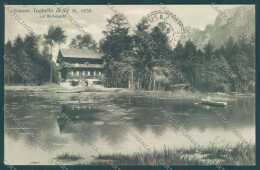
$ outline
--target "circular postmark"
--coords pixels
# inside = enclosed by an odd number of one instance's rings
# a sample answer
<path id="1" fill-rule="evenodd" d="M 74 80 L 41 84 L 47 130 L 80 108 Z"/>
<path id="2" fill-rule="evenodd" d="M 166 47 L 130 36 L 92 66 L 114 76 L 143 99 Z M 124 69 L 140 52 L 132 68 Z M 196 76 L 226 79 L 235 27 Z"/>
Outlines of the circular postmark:
<path id="1" fill-rule="evenodd" d="M 171 13 L 162 11 L 158 10 L 160 11 L 154 11 L 148 14 L 145 18 L 150 26 L 150 30 L 151 29 L 157 26 L 163 29 L 161 30 L 167 35 L 169 42 L 172 47 L 175 47 L 177 43 L 180 39 L 183 31 L 183 26 L 179 19 L 174 15 Z"/>

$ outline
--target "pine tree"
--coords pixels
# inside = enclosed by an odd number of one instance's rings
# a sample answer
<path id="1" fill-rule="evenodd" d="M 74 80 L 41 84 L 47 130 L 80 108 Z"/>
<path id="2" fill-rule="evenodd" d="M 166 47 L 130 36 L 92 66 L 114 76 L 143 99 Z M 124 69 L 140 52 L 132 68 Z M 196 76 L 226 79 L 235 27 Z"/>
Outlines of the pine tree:
<path id="1" fill-rule="evenodd" d="M 5 81 L 8 85 L 10 82 L 10 78 L 14 77 L 15 73 L 15 72 L 12 68 L 10 64 L 10 60 L 11 61 L 13 60 L 13 56 L 12 49 L 13 48 L 12 43 L 9 39 L 5 45 L 5 46 L 4 55 L 5 53 L 4 60 L 4 69 L 5 67 L 4 74 Z"/>
<path id="2" fill-rule="evenodd" d="M 123 76 L 121 71 L 120 73 L 120 68 L 125 65 L 125 66 L 132 67 L 130 62 L 128 65 L 126 62 L 128 58 L 132 56 L 132 52 L 133 48 L 132 44 L 132 38 L 129 34 L 129 25 L 127 21 L 123 15 L 115 15 L 111 17 L 113 18 L 107 19 L 106 31 L 103 31 L 105 38 L 100 41 L 100 46 L 101 50 L 105 55 L 104 59 L 106 63 L 105 70 L 105 74 L 108 79 L 107 85 L 108 83 L 111 88 L 111 86 L 118 87 L 122 87 L 122 84 L 128 84 L 128 80 L 123 80 Z M 113 62 L 107 58 L 109 57 L 107 56 L 112 56 L 109 58 L 113 58 Z M 117 64 L 114 63 L 117 62 Z"/>
<path id="3" fill-rule="evenodd" d="M 96 50 L 97 48 L 97 44 L 95 40 L 93 39 L 91 34 L 87 33 L 85 35 L 81 36 L 80 34 L 76 36 L 77 37 L 72 39 L 70 44 L 69 46 L 70 48 L 85 49 L 92 49 Z"/>

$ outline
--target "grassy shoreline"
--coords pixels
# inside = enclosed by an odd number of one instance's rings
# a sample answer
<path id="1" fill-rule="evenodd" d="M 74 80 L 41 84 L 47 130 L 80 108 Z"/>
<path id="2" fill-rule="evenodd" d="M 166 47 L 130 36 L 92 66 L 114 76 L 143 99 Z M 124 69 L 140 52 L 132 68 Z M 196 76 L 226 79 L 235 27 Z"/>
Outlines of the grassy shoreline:
<path id="1" fill-rule="evenodd" d="M 174 149 L 163 147 L 165 148 L 161 151 L 154 150 L 150 153 L 146 152 L 137 152 L 133 154 L 129 155 L 123 154 L 109 154 L 99 155 L 95 161 L 90 164 L 96 165 L 100 165 L 109 164 L 109 161 L 111 161 L 118 165 L 162 165 L 162 163 L 166 163 L 168 165 L 255 165 L 255 150 L 249 149 L 255 146 L 251 145 L 250 147 L 239 144 L 235 146 L 231 146 L 227 145 L 223 147 L 219 147 L 213 146 L 205 147 L 198 149 L 194 147 L 188 148 Z"/>
<path id="2" fill-rule="evenodd" d="M 107 93 L 108 92 L 124 94 L 128 95 L 128 94 L 147 97 L 147 98 L 152 99 L 189 99 L 196 100 L 205 99 L 209 99 L 217 101 L 226 101 L 232 100 L 234 97 L 245 96 L 247 95 L 243 94 L 230 95 L 226 93 L 198 93 L 196 94 L 190 91 L 184 91 L 186 90 L 180 91 L 153 91 L 137 90 L 133 90 L 125 88 L 111 88 L 97 89 L 88 88 L 86 89 L 82 88 L 80 89 L 74 88 L 74 90 L 78 90 L 82 92 L 103 92 Z M 17 86 L 18 85 L 12 86 L 5 86 L 4 89 L 5 92 L 12 92 L 39 93 L 52 93 L 58 91 L 69 90 L 64 88 L 57 84 L 44 84 L 46 85 L 36 86 L 23 86 L 25 85 Z M 246 96 L 249 97 L 255 97 L 253 96 Z"/>
<path id="3" fill-rule="evenodd" d="M 54 91 L 59 89 L 63 89 L 57 84 L 48 84 L 44 85 L 38 86 L 16 85 L 5 85 L 4 87 L 4 91 L 11 92 L 47 92 Z"/>

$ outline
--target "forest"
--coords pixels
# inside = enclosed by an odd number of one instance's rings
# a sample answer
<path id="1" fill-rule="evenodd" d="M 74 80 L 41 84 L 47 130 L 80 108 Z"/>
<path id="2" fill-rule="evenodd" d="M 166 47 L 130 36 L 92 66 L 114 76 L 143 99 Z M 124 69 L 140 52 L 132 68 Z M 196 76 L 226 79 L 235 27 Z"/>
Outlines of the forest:
<path id="1" fill-rule="evenodd" d="M 104 85 L 107 87 L 128 88 L 134 90 L 140 89 L 149 91 L 170 90 L 177 84 L 188 83 L 183 81 L 183 77 L 185 77 L 191 85 L 201 92 L 239 92 L 254 91 L 255 83 L 255 46 L 248 42 L 242 37 L 236 42 L 233 37 L 228 37 L 226 41 L 222 46 L 217 48 L 209 40 L 201 50 L 190 39 L 183 44 L 179 42 L 174 48 L 171 47 L 163 24 L 162 23 L 152 29 L 144 18 L 136 26 L 134 31 L 131 30 L 131 26 L 123 15 L 115 15 L 107 20 L 106 28 L 103 32 L 104 38 L 97 44 L 90 34 L 78 35 L 71 40 L 69 47 L 74 48 L 99 49 L 104 55 Z M 52 59 L 52 49 L 54 45 L 59 45 L 66 43 L 67 37 L 64 30 L 60 27 L 51 25 L 44 35 L 27 34 L 23 38 L 19 35 L 12 41 L 9 40 L 5 45 L 5 56 L 14 61 L 16 65 L 32 79 L 35 85 L 41 85 L 45 83 L 59 83 L 58 73 L 59 69 Z M 24 80 L 6 60 L 4 66 L 4 77 L 6 85 L 14 85 L 27 84 Z M 173 66 L 184 76 L 182 77 L 176 75 L 171 68 Z"/>

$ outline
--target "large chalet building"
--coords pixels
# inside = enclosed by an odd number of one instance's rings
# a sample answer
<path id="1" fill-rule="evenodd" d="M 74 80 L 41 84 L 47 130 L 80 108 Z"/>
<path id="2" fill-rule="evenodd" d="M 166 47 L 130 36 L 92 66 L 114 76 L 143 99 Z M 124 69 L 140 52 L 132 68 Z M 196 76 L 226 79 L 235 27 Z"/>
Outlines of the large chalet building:
<path id="1" fill-rule="evenodd" d="M 92 49 L 60 49 L 58 55 L 57 62 L 61 69 L 60 70 L 60 77 L 62 82 L 70 82 L 71 85 L 78 85 L 80 80 L 84 80 L 87 85 L 93 84 L 93 81 L 97 82 L 98 80 L 102 79 L 103 75 L 103 72 L 104 68 L 102 56 L 103 54 Z"/>

